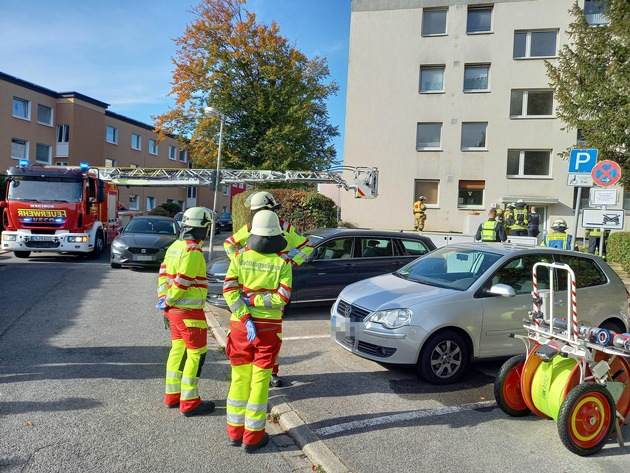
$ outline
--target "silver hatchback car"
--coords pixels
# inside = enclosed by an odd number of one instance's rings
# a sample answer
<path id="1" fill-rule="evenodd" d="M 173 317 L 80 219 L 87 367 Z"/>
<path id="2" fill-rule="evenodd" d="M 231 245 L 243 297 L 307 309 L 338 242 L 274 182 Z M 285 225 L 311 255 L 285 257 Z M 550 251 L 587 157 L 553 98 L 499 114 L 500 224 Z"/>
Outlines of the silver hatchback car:
<path id="1" fill-rule="evenodd" d="M 332 338 L 340 345 L 355 354 L 378 362 L 397 364 L 415 364 L 421 377 L 432 384 L 449 384 L 458 381 L 473 360 L 507 357 L 524 352 L 524 342 L 509 334 L 527 334 L 522 324 L 532 307 L 533 265 L 540 261 L 568 264 L 574 272 L 576 279 L 578 321 L 586 325 L 608 329 L 619 333 L 628 331 L 628 292 L 618 275 L 599 257 L 578 252 L 531 246 L 496 243 L 470 243 L 448 245 L 415 260 L 393 273 L 368 279 L 349 285 L 342 291 L 331 309 Z M 541 295 L 549 292 L 552 280 L 554 295 L 554 317 L 565 317 L 568 302 L 566 276 L 553 274 L 545 268 L 537 271 L 537 288 Z"/>

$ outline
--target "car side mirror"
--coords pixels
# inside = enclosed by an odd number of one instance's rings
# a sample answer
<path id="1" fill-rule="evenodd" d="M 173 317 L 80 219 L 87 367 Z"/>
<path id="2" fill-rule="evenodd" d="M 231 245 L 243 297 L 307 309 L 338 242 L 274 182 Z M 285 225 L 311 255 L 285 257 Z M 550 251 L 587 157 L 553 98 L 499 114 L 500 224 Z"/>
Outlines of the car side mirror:
<path id="1" fill-rule="evenodd" d="M 493 295 L 496 295 L 504 297 L 512 297 L 516 296 L 516 292 L 511 286 L 504 284 L 499 283 L 492 286 L 488 292 Z"/>

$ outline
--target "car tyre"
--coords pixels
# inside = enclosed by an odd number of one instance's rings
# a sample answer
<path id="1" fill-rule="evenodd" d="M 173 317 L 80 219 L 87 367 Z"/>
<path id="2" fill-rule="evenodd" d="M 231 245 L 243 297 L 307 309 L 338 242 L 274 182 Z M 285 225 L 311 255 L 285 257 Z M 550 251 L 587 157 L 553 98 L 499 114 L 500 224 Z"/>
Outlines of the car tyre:
<path id="1" fill-rule="evenodd" d="M 417 367 L 418 374 L 429 383 L 437 385 L 445 385 L 457 382 L 462 376 L 466 370 L 470 362 L 468 348 L 463 338 L 458 334 L 451 330 L 445 330 L 434 335 L 425 343 L 422 349 L 418 360 Z"/>
<path id="2" fill-rule="evenodd" d="M 31 252 L 29 251 L 14 251 L 14 253 L 15 257 L 20 258 L 27 258 L 30 256 Z"/>

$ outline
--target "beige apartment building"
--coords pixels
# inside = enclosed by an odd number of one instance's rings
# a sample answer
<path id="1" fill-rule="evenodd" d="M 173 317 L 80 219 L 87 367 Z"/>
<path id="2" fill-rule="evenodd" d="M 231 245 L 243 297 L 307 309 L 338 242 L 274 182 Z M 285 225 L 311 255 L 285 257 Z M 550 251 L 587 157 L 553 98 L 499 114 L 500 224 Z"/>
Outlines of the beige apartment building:
<path id="1" fill-rule="evenodd" d="M 568 184 L 568 162 L 556 155 L 577 143 L 577 130 L 565 131 L 563 122 L 555 116 L 554 93 L 546 76 L 545 59 L 554 62 L 561 47 L 568 41 L 566 30 L 572 19 L 568 11 L 575 0 L 352 0 L 345 136 L 344 164 L 350 166 L 375 166 L 379 168 L 379 197 L 373 200 L 354 199 L 351 193 L 341 193 L 340 198 L 343 219 L 359 226 L 409 230 L 413 228 L 412 204 L 419 195 L 426 195 L 428 208 L 425 231 L 472 233 L 491 207 L 502 207 L 519 199 L 537 208 L 546 231 L 555 217 L 563 217 L 573 232 L 577 188 Z M 580 0 L 580 6 L 586 7 L 587 19 L 594 24 L 606 21 L 595 2 Z M 583 188 L 581 208 L 588 205 L 589 188 Z M 618 209 L 624 204 L 623 189 L 618 189 Z M 579 222 L 578 238 L 585 233 Z"/>
<path id="2" fill-rule="evenodd" d="M 57 92 L 0 72 L 0 174 L 24 158 L 32 164 L 77 166 L 82 162 L 88 162 L 91 166 L 163 168 L 181 168 L 192 167 L 188 153 L 175 138 L 169 137 L 158 143 L 152 126 L 115 113 L 107 109 L 110 105 L 77 92 Z M 127 209 L 147 212 L 164 202 L 174 202 L 184 209 L 196 205 L 202 205 L 212 208 L 214 196 L 208 188 L 184 187 L 135 187 L 119 186 L 119 200 Z M 221 211 L 229 206 L 229 188 L 224 186 L 217 200 L 217 211 Z"/>

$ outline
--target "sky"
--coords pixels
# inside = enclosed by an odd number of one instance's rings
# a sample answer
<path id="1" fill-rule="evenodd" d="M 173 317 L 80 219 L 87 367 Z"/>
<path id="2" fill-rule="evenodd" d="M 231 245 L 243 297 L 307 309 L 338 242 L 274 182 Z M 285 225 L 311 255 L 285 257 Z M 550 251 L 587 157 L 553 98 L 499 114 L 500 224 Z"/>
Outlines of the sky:
<path id="1" fill-rule="evenodd" d="M 173 38 L 183 37 L 185 26 L 195 20 L 190 10 L 202 0 L 0 0 L 0 71 L 57 92 L 77 92 L 109 104 L 109 110 L 147 124 L 153 124 L 152 116 L 161 114 L 173 106 L 174 98 L 169 95 L 174 67 L 171 61 L 177 51 Z M 331 123 L 339 128 L 340 136 L 333 141 L 339 160 L 343 160 L 343 145 L 351 0 L 248 0 L 245 8 L 256 13 L 259 22 L 268 24 L 274 21 L 280 26 L 280 33 L 309 58 L 317 56 L 326 58 L 332 79 L 340 86 L 339 93 L 327 101 Z"/>

